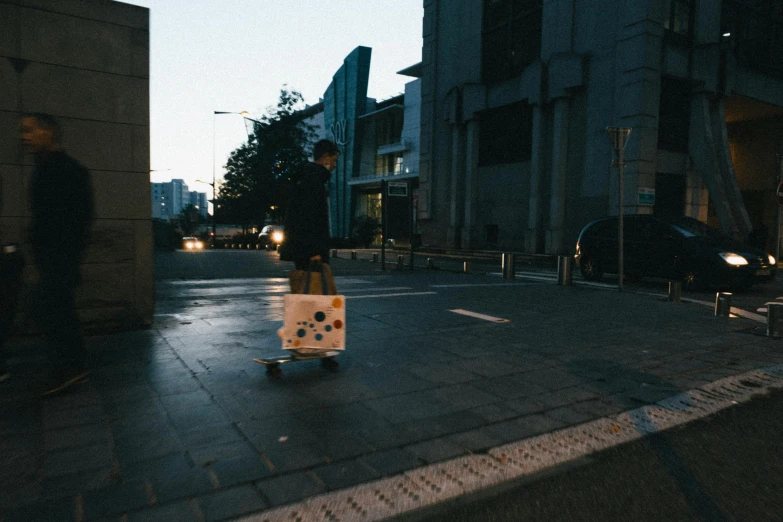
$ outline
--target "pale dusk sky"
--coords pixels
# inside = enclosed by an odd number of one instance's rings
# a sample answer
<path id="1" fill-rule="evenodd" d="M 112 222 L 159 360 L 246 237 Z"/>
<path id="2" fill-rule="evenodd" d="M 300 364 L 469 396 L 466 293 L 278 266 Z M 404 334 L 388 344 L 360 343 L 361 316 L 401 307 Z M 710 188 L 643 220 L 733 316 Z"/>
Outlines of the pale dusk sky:
<path id="1" fill-rule="evenodd" d="M 308 104 L 317 104 L 344 58 L 356 47 L 361 45 L 373 48 L 368 95 L 382 100 L 402 92 L 408 79 L 395 73 L 421 60 L 423 0 L 285 0 L 125 0 L 130 4 L 150 8 L 150 93 L 151 159 L 151 180 L 157 182 L 183 178 L 191 190 L 210 193 L 212 188 L 195 180 L 212 181 L 213 134 L 213 111 L 248 112 L 253 119 L 260 117 L 267 107 L 276 104 L 281 86 L 285 84 L 300 91 Z M 218 115 L 215 120 L 216 168 L 218 182 L 229 153 L 247 139 L 244 121 L 240 115 Z"/>

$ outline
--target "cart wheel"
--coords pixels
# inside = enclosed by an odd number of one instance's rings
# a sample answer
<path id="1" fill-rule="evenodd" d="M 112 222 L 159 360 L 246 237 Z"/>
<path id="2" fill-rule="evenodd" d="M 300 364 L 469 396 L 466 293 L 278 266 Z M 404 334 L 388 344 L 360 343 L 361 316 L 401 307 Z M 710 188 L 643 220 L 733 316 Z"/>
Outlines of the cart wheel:
<path id="1" fill-rule="evenodd" d="M 321 359 L 321 363 L 324 368 L 331 370 L 336 370 L 339 366 L 339 362 L 337 361 L 332 357 L 328 357 Z"/>
<path id="2" fill-rule="evenodd" d="M 266 369 L 266 373 L 271 376 L 278 376 L 282 373 L 282 369 L 279 366 L 279 364 L 269 364 Z"/>

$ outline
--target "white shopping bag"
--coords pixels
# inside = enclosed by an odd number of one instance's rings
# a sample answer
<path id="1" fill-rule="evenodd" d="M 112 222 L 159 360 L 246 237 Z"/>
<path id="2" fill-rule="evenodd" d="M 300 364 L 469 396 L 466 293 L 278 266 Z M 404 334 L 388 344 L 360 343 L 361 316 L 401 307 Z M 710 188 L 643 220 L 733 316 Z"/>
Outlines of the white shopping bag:
<path id="1" fill-rule="evenodd" d="M 304 348 L 326 350 L 345 350 L 345 296 L 335 295 L 285 294 L 284 299 L 284 325 L 278 332 L 283 344 L 283 349 L 294 350 L 300 350 Z"/>

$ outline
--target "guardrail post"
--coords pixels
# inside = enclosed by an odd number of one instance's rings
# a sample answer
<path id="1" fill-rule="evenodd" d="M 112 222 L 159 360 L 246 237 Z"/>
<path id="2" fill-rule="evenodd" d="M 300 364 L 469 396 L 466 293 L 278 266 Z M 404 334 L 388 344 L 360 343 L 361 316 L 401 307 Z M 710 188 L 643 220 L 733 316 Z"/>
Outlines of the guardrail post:
<path id="1" fill-rule="evenodd" d="M 372 256 L 372 261 L 373 263 L 377 263 L 379 259 L 379 254 L 377 253 L 373 253 Z"/>
<path id="2" fill-rule="evenodd" d="M 403 269 L 404 267 L 404 255 L 398 255 L 397 258 L 397 268 L 399 269 Z"/>
<path id="3" fill-rule="evenodd" d="M 558 285 L 567 286 L 572 285 L 572 256 L 566 255 L 558 256 L 558 262 L 557 281 Z"/>
<path id="4" fill-rule="evenodd" d="M 472 263 L 465 261 L 463 264 L 463 273 L 471 273 L 472 271 Z"/>
<path id="5" fill-rule="evenodd" d="M 502 256 L 502 271 L 503 279 L 515 279 L 515 258 L 514 254 L 504 253 Z"/>
<path id="6" fill-rule="evenodd" d="M 333 258 L 337 258 L 337 249 L 331 249 L 330 256 Z"/>
<path id="7" fill-rule="evenodd" d="M 716 297 L 714 311 L 714 316 L 719 317 L 717 316 L 727 317 L 729 316 L 731 307 L 732 293 L 726 292 L 717 292 Z"/>
<path id="8" fill-rule="evenodd" d="M 670 281 L 669 284 L 668 295 L 669 301 L 678 303 L 681 302 L 681 282 L 677 281 Z"/>
<path id="9" fill-rule="evenodd" d="M 766 302 L 767 310 L 767 326 L 766 333 L 768 337 L 783 337 L 783 303 L 779 302 Z"/>
<path id="10" fill-rule="evenodd" d="M 357 252 L 355 251 L 351 251 L 351 258 L 352 260 L 356 260 L 357 258 Z"/>
<path id="11" fill-rule="evenodd" d="M 430 257 L 428 257 L 426 263 L 427 268 L 430 269 L 434 269 L 435 267 L 434 263 L 434 259 Z"/>

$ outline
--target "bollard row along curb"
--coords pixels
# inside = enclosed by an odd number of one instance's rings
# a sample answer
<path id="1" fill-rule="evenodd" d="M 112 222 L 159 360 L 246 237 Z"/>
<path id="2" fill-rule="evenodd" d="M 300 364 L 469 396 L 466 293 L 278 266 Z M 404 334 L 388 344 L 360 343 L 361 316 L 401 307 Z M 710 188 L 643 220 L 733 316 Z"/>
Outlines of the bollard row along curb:
<path id="1" fill-rule="evenodd" d="M 653 404 L 491 449 L 487 454 L 471 455 L 423 467 L 392 477 L 313 497 L 299 503 L 285 506 L 238 519 L 243 522 L 344 521 L 379 521 L 406 514 L 413 518 L 425 519 L 428 509 L 461 496 L 472 494 L 509 481 L 522 479 L 536 473 L 624 443 L 708 416 L 728 407 L 749 401 L 752 397 L 783 386 L 783 364 L 718 380 L 696 389 L 675 395 Z"/>

